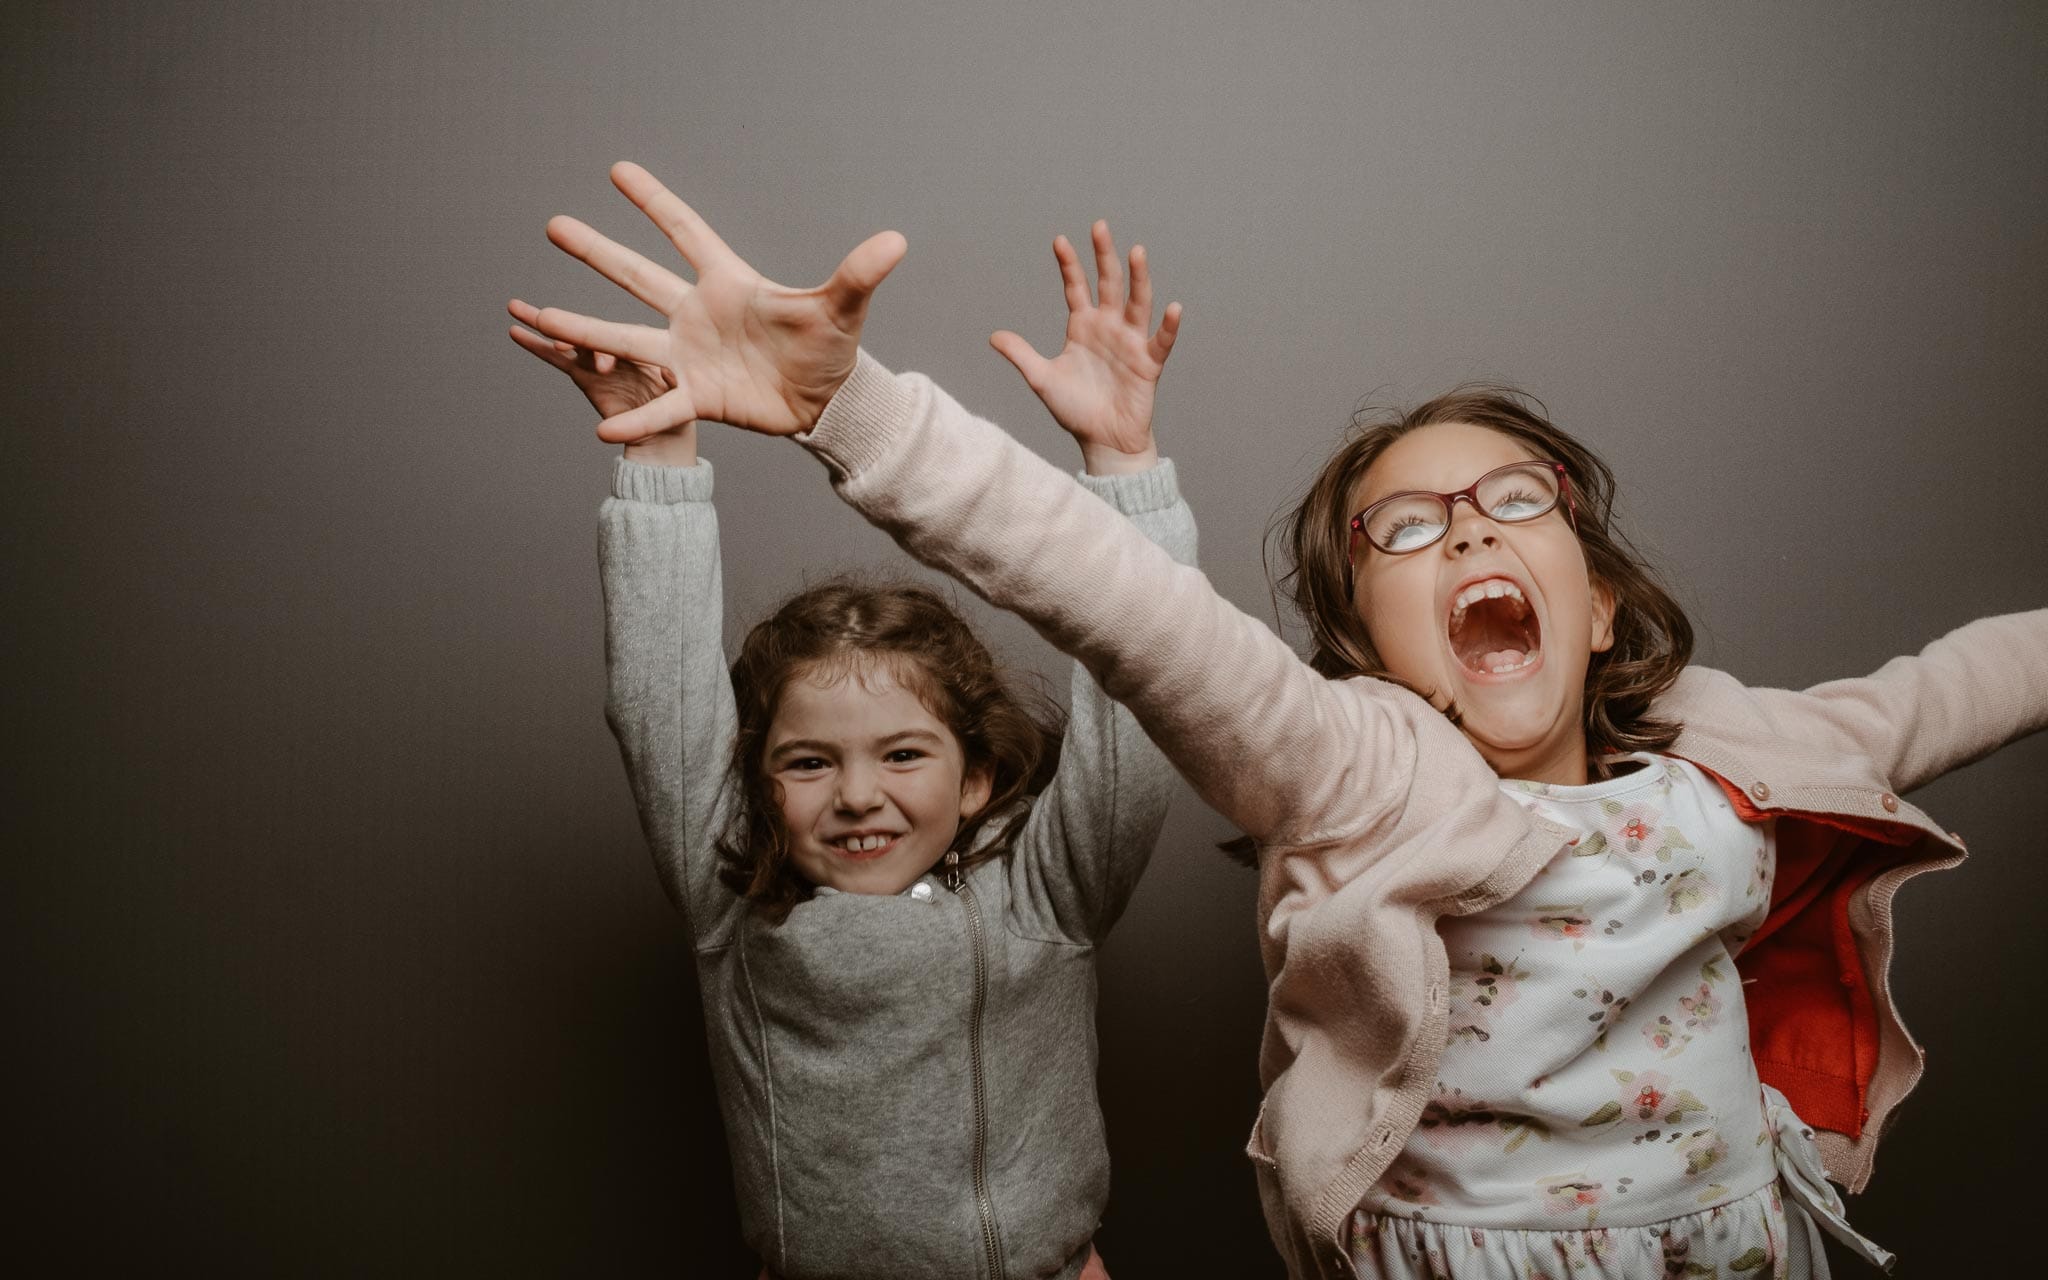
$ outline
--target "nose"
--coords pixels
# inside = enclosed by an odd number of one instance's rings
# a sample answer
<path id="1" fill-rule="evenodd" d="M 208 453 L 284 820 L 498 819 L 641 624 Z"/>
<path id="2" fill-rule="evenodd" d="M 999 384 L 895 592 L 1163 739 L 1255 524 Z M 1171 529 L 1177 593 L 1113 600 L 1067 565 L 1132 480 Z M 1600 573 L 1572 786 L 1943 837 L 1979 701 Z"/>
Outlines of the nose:
<path id="1" fill-rule="evenodd" d="M 843 813 L 859 815 L 870 812 L 879 807 L 881 800 L 877 774 L 873 769 L 858 763 L 848 763 L 839 770 L 834 796 L 834 808 Z"/>
<path id="2" fill-rule="evenodd" d="M 1498 541 L 1498 526 L 1468 496 L 1460 495 L 1451 502 L 1450 526 L 1444 539 L 1447 550 L 1453 554 L 1462 555 L 1479 549 L 1493 547 Z"/>

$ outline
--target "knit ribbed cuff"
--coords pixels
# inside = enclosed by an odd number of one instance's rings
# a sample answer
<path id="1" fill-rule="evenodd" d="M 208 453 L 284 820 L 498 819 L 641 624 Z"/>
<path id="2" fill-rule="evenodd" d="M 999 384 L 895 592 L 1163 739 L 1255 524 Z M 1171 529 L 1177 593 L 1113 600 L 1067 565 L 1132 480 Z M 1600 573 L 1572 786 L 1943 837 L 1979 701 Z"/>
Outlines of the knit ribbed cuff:
<path id="1" fill-rule="evenodd" d="M 1172 459 L 1161 458 L 1155 465 L 1140 472 L 1100 476 L 1078 473 L 1077 478 L 1083 486 L 1122 514 L 1132 516 L 1173 506 L 1179 499 L 1176 473 Z"/>
<path id="2" fill-rule="evenodd" d="M 713 493 L 713 475 L 710 460 L 700 457 L 694 466 L 653 466 L 632 462 L 622 456 L 615 460 L 612 487 L 613 496 L 623 500 L 661 504 L 710 501 Z"/>
<path id="3" fill-rule="evenodd" d="M 914 395 L 886 368 L 862 350 L 858 353 L 855 369 L 830 400 L 815 426 L 793 438 L 820 458 L 838 478 L 851 479 L 887 452 L 896 434 L 908 424 L 916 407 Z"/>

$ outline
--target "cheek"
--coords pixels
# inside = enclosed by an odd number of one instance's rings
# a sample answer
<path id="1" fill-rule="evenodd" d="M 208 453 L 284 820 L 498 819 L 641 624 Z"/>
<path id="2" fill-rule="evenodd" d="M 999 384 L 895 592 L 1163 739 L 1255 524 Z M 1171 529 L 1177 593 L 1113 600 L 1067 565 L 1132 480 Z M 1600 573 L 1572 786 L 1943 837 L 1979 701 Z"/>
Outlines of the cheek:
<path id="1" fill-rule="evenodd" d="M 1435 629 L 1432 583 L 1410 581 L 1411 575 L 1384 572 L 1362 582 L 1356 615 L 1364 628 L 1373 647 L 1389 671 L 1406 678 L 1423 673 L 1414 668 L 1432 663 L 1440 647 Z"/>

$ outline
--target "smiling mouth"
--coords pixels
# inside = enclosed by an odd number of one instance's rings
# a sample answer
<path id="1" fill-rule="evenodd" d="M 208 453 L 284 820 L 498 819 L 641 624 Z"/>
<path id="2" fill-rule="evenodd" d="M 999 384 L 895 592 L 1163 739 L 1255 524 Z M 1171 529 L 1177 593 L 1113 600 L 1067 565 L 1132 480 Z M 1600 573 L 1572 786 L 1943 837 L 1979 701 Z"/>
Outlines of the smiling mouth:
<path id="1" fill-rule="evenodd" d="M 1484 675 L 1508 675 L 1534 664 L 1540 653 L 1540 623 L 1517 584 L 1499 577 L 1465 586 L 1454 599 L 1447 626 L 1450 646 L 1467 672 Z"/>
<path id="2" fill-rule="evenodd" d="M 826 843 L 836 854 L 855 860 L 867 860 L 879 857 L 893 849 L 903 833 L 859 833 L 831 839 Z"/>

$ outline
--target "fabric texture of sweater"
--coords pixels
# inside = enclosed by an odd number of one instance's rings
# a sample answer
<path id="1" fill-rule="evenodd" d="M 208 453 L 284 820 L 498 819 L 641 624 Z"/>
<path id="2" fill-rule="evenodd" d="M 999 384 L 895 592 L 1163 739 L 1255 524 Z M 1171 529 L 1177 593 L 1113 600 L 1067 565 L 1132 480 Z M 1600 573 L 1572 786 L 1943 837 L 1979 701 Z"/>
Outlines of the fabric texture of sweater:
<path id="1" fill-rule="evenodd" d="M 1131 708 L 1202 798 L 1259 845 L 1258 927 L 1270 994 L 1258 1072 L 1266 1094 L 1249 1143 L 1271 1234 L 1294 1276 L 1348 1275 L 1342 1224 L 1401 1148 L 1428 1100 L 1446 1035 L 1448 962 L 1434 921 L 1496 905 L 1525 885 L 1574 834 L 1517 806 L 1467 739 L 1424 700 L 1384 681 L 1320 677 L 1266 626 L 1220 599 L 1205 578 L 1129 534 L 1067 479 L 917 374 L 892 375 L 865 355 L 804 442 L 828 466 L 840 495 L 917 556 L 1027 620 Z M 1671 752 L 1711 772 L 1745 815 L 1778 818 L 1782 854 L 1771 914 L 1743 954 L 1759 1073 L 1816 1126 L 1831 1175 L 1860 1190 L 1887 1117 L 1920 1075 L 1920 1053 L 1891 1007 L 1891 896 L 1910 875 L 1959 862 L 1961 843 L 1898 795 L 2048 723 L 2048 610 L 1976 622 L 1867 677 L 1793 691 L 1748 688 L 1721 672 L 1689 668 L 1656 711 L 1687 726 Z"/>
<path id="2" fill-rule="evenodd" d="M 1057 775 L 1033 803 L 1008 855 L 975 864 L 957 895 L 929 875 L 903 895 L 817 894 L 771 926 L 719 880 L 715 842 L 728 820 L 727 776 L 737 717 L 722 647 L 722 592 L 711 466 L 656 468 L 619 460 L 599 528 L 609 682 L 607 709 L 662 881 L 692 933 L 708 1040 L 747 1241 L 783 1280 L 1077 1276 L 1108 1197 L 1109 1162 L 1096 1092 L 1095 949 L 1127 904 L 1162 825 L 1172 774 L 1133 720 L 1077 668 Z M 1106 517 L 1170 559 L 1194 560 L 1196 531 L 1169 462 L 1133 476 L 1082 479 Z"/>

